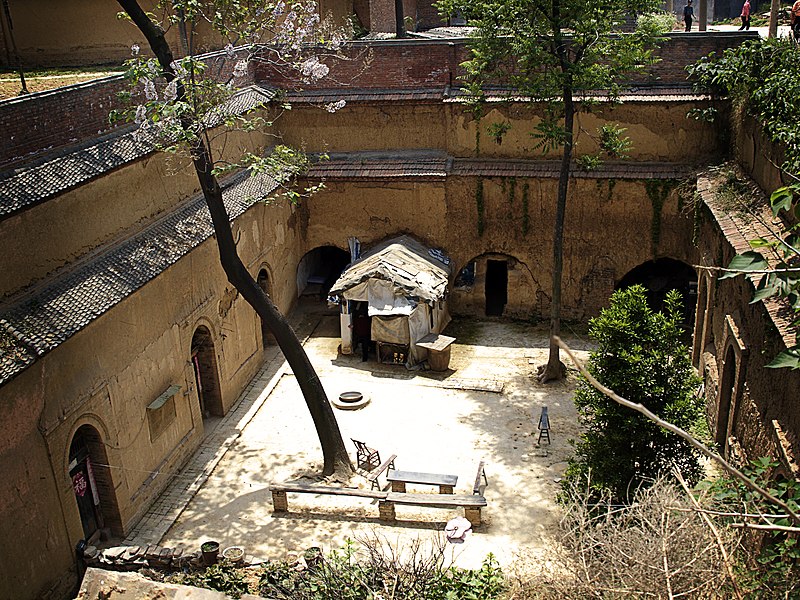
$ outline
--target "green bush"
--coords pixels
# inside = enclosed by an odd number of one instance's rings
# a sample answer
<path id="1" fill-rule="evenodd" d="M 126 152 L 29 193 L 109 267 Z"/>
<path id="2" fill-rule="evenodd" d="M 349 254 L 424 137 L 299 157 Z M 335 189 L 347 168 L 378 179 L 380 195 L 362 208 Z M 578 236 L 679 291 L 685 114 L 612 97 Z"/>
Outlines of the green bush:
<path id="1" fill-rule="evenodd" d="M 279 600 L 376 600 L 380 598 L 402 598 L 406 600 L 493 600 L 506 588 L 503 573 L 494 557 L 490 553 L 479 570 L 469 570 L 443 566 L 443 548 L 423 551 L 419 543 L 415 543 L 404 553 L 375 539 L 363 543 L 365 553 L 358 555 L 358 545 L 349 540 L 342 549 L 333 551 L 315 567 L 300 571 L 285 562 L 270 562 L 263 567 L 259 587 L 259 594 L 264 597 Z M 401 553 L 408 556 L 403 561 L 398 558 Z"/>
<path id="2" fill-rule="evenodd" d="M 653 311 L 647 304 L 645 290 L 641 285 L 613 293 L 610 306 L 590 322 L 589 336 L 598 344 L 587 365 L 588 371 L 603 384 L 630 401 L 642 404 L 663 419 L 695 434 L 704 428 L 703 402 L 694 395 L 700 382 L 693 370 L 686 347 L 681 341 L 681 296 L 675 289 L 667 294 L 664 313 Z M 626 501 L 637 486 L 644 485 L 676 466 L 690 483 L 699 481 L 702 471 L 696 451 L 683 440 L 661 428 L 640 414 L 613 401 L 594 388 L 584 378 L 575 393 L 575 403 L 585 431 L 575 445 L 576 453 L 570 462 L 564 482 L 564 494 L 575 488 L 575 483 L 589 480 L 597 496 L 610 495 L 614 501 Z"/>
<path id="3" fill-rule="evenodd" d="M 185 585 L 189 585 L 203 588 L 216 590 L 225 593 L 233 598 L 238 598 L 243 594 L 249 592 L 249 587 L 244 577 L 242 569 L 235 566 L 229 562 L 223 561 L 223 562 L 213 565 L 202 571 L 186 575 L 180 582 Z"/>
<path id="4" fill-rule="evenodd" d="M 800 548 L 796 534 L 783 531 L 751 532 L 747 544 L 748 548 L 761 547 L 757 553 L 739 553 L 739 583 L 748 599 L 784 598 L 797 600 L 800 596 Z M 754 520 L 761 525 L 774 525 L 780 527 L 788 527 L 797 525 L 784 515 L 773 517 L 767 516 L 783 512 L 779 507 L 773 505 L 737 480 L 724 475 L 711 482 L 704 481 L 697 487 L 710 496 L 714 504 L 713 508 L 728 516 L 723 519 L 729 524 L 749 520 L 741 514 L 760 515 Z M 779 499 L 787 503 L 796 513 L 800 508 L 800 482 L 794 479 L 776 478 L 774 475 L 780 464 L 763 457 L 752 462 L 749 467 L 743 470 L 746 475 Z"/>

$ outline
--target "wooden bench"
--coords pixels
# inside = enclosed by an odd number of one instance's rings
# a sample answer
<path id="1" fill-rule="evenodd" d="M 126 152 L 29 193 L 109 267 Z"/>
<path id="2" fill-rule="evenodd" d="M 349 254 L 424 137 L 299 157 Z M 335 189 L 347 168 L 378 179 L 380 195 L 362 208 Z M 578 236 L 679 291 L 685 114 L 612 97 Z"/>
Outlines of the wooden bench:
<path id="1" fill-rule="evenodd" d="M 287 493 L 297 493 L 362 497 L 376 499 L 385 499 L 389 493 L 384 491 L 364 490 L 353 488 L 340 488 L 327 486 L 308 484 L 282 483 L 270 484 L 270 490 L 272 497 L 274 512 L 284 512 L 288 511 L 288 506 Z"/>
<path id="2" fill-rule="evenodd" d="M 420 472 L 402 471 L 390 469 L 387 475 L 387 480 L 391 482 L 391 486 L 392 492 L 402 493 L 406 492 L 406 483 L 412 483 L 426 485 L 438 485 L 440 494 L 452 494 L 458 478 L 456 475 L 441 474 Z"/>
<path id="3" fill-rule="evenodd" d="M 288 512 L 287 493 L 299 493 L 371 498 L 379 500 L 379 519 L 385 521 L 396 521 L 395 504 L 410 505 L 437 508 L 443 508 L 464 507 L 465 516 L 476 528 L 481 522 L 481 508 L 487 506 L 487 501 L 482 495 L 471 495 L 413 494 L 358 489 L 352 488 L 342 488 L 310 484 L 286 483 L 276 483 L 270 485 L 274 512 Z"/>
<path id="4" fill-rule="evenodd" d="M 543 405 L 541 412 L 538 423 L 539 435 L 537 440 L 537 444 L 541 443 L 542 437 L 546 437 L 548 445 L 551 443 L 550 438 L 549 431 L 550 427 L 548 411 L 548 407 Z"/>
<path id="5" fill-rule="evenodd" d="M 463 507 L 467 519 L 475 528 L 481 524 L 481 509 L 487 505 L 486 499 L 481 495 L 421 494 L 416 494 L 389 492 L 386 498 L 379 500 L 379 518 L 384 521 L 396 521 L 395 506 L 397 504 L 436 508 L 446 508 Z"/>
<path id="6" fill-rule="evenodd" d="M 485 485 L 488 486 L 488 480 L 485 471 L 485 461 L 480 461 L 477 472 L 473 488 L 473 494 L 477 495 L 481 495 L 481 479 L 483 479 Z"/>
<path id="7" fill-rule="evenodd" d="M 380 488 L 378 478 L 381 474 L 389 469 L 394 469 L 395 467 L 394 461 L 398 457 L 393 454 L 387 460 L 382 463 L 375 469 L 366 476 L 367 480 L 371 482 L 371 489 Z"/>

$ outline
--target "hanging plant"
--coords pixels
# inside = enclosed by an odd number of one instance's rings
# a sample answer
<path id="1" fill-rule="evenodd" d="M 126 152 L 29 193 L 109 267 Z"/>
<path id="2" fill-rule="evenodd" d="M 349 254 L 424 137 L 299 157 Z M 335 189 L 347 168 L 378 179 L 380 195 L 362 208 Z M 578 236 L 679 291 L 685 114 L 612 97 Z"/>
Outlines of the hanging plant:
<path id="1" fill-rule="evenodd" d="M 527 235 L 529 228 L 529 215 L 528 211 L 529 199 L 529 183 L 526 182 L 523 187 L 522 194 L 522 230 L 523 236 Z"/>
<path id="2" fill-rule="evenodd" d="M 485 226 L 484 213 L 484 182 L 482 178 L 478 178 L 476 186 L 476 191 L 475 195 L 477 214 L 477 229 L 478 235 L 480 238 L 483 234 Z"/>
<path id="3" fill-rule="evenodd" d="M 652 253 L 654 257 L 657 253 L 657 250 L 660 239 L 662 211 L 664 203 L 672 190 L 678 183 L 677 181 L 670 179 L 664 180 L 647 180 L 645 184 L 647 195 L 651 203 L 653 214 L 651 229 L 651 233 Z"/>

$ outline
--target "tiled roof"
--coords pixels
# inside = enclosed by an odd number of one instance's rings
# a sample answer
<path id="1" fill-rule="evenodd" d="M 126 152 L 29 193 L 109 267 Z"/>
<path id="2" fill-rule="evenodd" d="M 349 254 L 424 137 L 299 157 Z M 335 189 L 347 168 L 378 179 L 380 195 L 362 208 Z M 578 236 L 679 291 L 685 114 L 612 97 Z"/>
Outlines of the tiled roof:
<path id="1" fill-rule="evenodd" d="M 401 101 L 463 103 L 468 99 L 467 91 L 461 88 L 387 89 L 340 88 L 288 91 L 285 99 L 291 103 L 324 105 L 342 100 L 346 102 L 394 102 Z M 685 85 L 668 85 L 637 86 L 622 91 L 617 98 L 623 102 L 685 102 L 711 99 L 710 95 L 693 91 L 689 83 Z M 486 92 L 486 102 L 529 102 L 530 98 L 506 89 L 491 89 Z M 600 92 L 589 92 L 576 98 L 602 102 L 610 100 L 608 94 Z"/>
<path id="2" fill-rule="evenodd" d="M 459 26 L 441 26 L 421 32 L 413 32 L 409 33 L 409 37 L 424 39 L 457 39 L 468 38 L 474 29 L 473 27 Z"/>
<path id="3" fill-rule="evenodd" d="M 209 237 L 213 229 L 203 196 L 197 196 L 169 216 L 147 228 L 135 236 L 78 266 L 70 268 L 48 279 L 45 284 L 30 290 L 0 307 L 0 386 L 39 358 L 55 348 L 159 274 Z M 244 172 L 226 184 L 223 198 L 232 221 L 276 188 L 274 180 L 264 175 L 250 177 Z"/>
<path id="4" fill-rule="evenodd" d="M 675 84 L 665 85 L 644 85 L 636 86 L 622 90 L 616 98 L 623 102 L 684 102 L 704 100 L 709 100 L 713 97 L 707 93 L 695 92 L 689 83 L 682 85 Z M 526 102 L 531 101 L 531 97 L 516 93 L 512 89 L 497 88 L 486 90 L 485 101 L 490 102 Z M 610 100 L 609 94 L 601 91 L 589 91 L 575 94 L 576 101 L 587 100 L 601 102 L 606 102 Z M 468 92 L 461 88 L 453 88 L 443 101 L 447 103 L 465 103 L 468 99 Z"/>
<path id="5" fill-rule="evenodd" d="M 445 90 L 441 88 L 413 89 L 372 89 L 350 88 L 339 88 L 335 89 L 305 90 L 287 92 L 286 98 L 289 102 L 294 103 L 318 104 L 323 105 L 343 100 L 347 102 L 384 102 L 407 101 L 431 101 L 440 102 L 444 98 Z"/>
<path id="6" fill-rule="evenodd" d="M 448 156 L 442 151 L 432 150 L 428 151 L 368 152 L 346 153 L 330 153 L 327 160 L 320 160 L 319 156 L 315 157 L 316 163 L 308 173 L 308 178 L 334 178 L 338 179 L 361 178 L 390 178 L 411 177 L 442 178 L 447 175 Z"/>
<path id="7" fill-rule="evenodd" d="M 769 205 L 766 200 L 755 209 L 757 218 L 751 218 L 736 213 L 723 207 L 717 197 L 717 190 L 720 185 L 719 176 L 709 173 L 698 177 L 697 190 L 703 201 L 709 208 L 725 238 L 737 254 L 752 250 L 749 241 L 760 238 L 772 239 L 772 232 L 768 225 L 774 221 Z M 766 297 L 762 302 L 787 348 L 796 344 L 797 328 L 791 324 L 795 316 L 787 300 Z M 773 250 L 760 249 L 772 268 L 776 268 L 778 259 Z M 761 274 L 745 275 L 756 286 L 761 278 Z M 711 266 L 727 266 L 725 265 L 707 265 Z"/>
<path id="8" fill-rule="evenodd" d="M 462 176 L 558 178 L 560 170 L 560 160 L 519 160 L 468 158 L 453 159 L 451 174 Z M 627 161 L 614 162 L 607 161 L 601 164 L 599 168 L 589 171 L 578 168 L 573 169 L 571 177 L 579 179 L 672 179 L 685 177 L 692 172 L 692 168 L 686 165 L 671 163 L 654 163 Z"/>
<path id="9" fill-rule="evenodd" d="M 452 158 L 442 151 L 433 150 L 423 151 L 410 151 L 377 152 L 331 153 L 327 161 L 316 157 L 317 163 L 309 170 L 308 177 L 313 179 L 398 178 L 444 178 L 448 176 L 517 177 L 557 178 L 559 174 L 560 160 L 521 160 L 474 158 Z M 605 162 L 597 169 L 590 171 L 575 169 L 572 174 L 572 178 L 601 179 L 610 178 L 621 179 L 673 179 L 685 177 L 692 172 L 691 167 L 683 164 L 634 162 Z"/>
<path id="10" fill-rule="evenodd" d="M 61 151 L 55 156 L 33 165 L 0 174 L 0 219 L 4 218 L 99 176 L 111 170 L 138 159 L 153 151 L 153 138 L 147 135 L 136 135 L 135 127 L 127 127 L 88 145 Z M 231 98 L 224 111 L 228 114 L 242 114 L 268 101 L 275 93 L 261 86 L 249 86 Z"/>

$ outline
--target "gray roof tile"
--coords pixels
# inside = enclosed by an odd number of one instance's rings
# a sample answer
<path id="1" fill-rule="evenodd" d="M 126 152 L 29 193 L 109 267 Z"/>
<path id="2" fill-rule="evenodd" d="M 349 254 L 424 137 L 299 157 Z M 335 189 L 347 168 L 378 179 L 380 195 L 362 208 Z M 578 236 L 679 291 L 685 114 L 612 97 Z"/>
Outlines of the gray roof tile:
<path id="1" fill-rule="evenodd" d="M 49 278 L 46 283 L 9 301 L 0 310 L 0 386 L 42 356 L 55 348 L 159 274 L 209 237 L 213 229 L 203 196 L 196 196 L 175 212 L 150 226 L 135 236 L 80 265 Z M 266 175 L 250 176 L 243 172 L 225 184 L 224 197 L 229 216 L 233 220 L 277 188 L 275 181 Z"/>
<path id="2" fill-rule="evenodd" d="M 137 136 L 135 127 L 127 127 L 89 145 L 77 149 L 73 148 L 66 153 L 62 150 L 58 155 L 38 164 L 0 174 L 0 220 L 130 162 L 134 161 L 153 151 L 153 137 L 146 134 Z M 248 86 L 232 97 L 223 111 L 227 114 L 242 114 L 270 100 L 275 93 L 261 86 Z"/>

